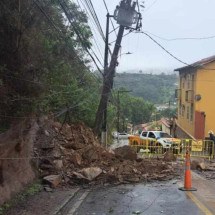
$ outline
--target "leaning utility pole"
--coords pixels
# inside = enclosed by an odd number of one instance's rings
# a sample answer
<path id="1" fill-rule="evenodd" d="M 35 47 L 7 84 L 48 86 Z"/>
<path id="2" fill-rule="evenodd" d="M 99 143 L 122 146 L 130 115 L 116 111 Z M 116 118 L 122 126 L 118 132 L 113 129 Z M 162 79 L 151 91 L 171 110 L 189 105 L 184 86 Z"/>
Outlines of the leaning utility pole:
<path id="1" fill-rule="evenodd" d="M 114 14 L 114 18 L 120 26 L 114 48 L 109 67 L 105 66 L 103 81 L 103 87 L 101 97 L 96 116 L 94 128 L 95 133 L 99 134 L 100 132 L 101 126 L 103 121 L 103 132 L 105 132 L 106 133 L 107 129 L 107 106 L 110 93 L 113 86 L 113 82 L 115 71 L 117 65 L 117 61 L 118 55 L 121 45 L 121 43 L 123 35 L 125 28 L 128 29 L 135 29 L 131 25 L 138 23 L 141 18 L 141 15 L 135 10 L 136 4 L 134 1 L 132 5 L 132 0 L 122 0 L 119 6 L 117 6 Z M 106 48 L 108 44 L 107 35 L 106 33 L 106 35 Z M 135 30 L 137 30 L 136 26 Z M 109 13 L 108 16 L 110 16 Z M 106 134 L 104 136 L 106 137 Z"/>

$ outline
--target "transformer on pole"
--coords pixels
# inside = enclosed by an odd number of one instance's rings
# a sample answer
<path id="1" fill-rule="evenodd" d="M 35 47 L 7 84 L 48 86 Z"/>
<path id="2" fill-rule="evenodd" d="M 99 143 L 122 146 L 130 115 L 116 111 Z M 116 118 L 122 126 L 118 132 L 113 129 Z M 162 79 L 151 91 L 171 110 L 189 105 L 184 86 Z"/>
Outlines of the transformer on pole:
<path id="1" fill-rule="evenodd" d="M 106 26 L 106 35 L 105 62 L 105 66 L 104 64 L 105 70 L 104 69 L 103 87 L 101 97 L 97 112 L 94 126 L 94 130 L 96 134 L 100 134 L 100 130 L 102 127 L 102 141 L 106 146 L 107 134 L 107 109 L 109 97 L 113 85 L 113 81 L 117 64 L 117 60 L 119 51 L 121 46 L 122 37 L 125 29 L 134 30 L 139 30 L 141 26 L 141 14 L 135 10 L 137 2 L 132 2 L 132 0 L 122 0 L 116 8 L 113 16 L 107 14 L 107 19 L 114 17 L 114 18 L 120 26 L 114 48 L 113 52 L 109 66 L 107 65 L 108 59 L 107 48 L 108 50 L 108 42 L 109 26 Z M 107 20 L 107 25 L 109 25 L 109 21 Z"/>

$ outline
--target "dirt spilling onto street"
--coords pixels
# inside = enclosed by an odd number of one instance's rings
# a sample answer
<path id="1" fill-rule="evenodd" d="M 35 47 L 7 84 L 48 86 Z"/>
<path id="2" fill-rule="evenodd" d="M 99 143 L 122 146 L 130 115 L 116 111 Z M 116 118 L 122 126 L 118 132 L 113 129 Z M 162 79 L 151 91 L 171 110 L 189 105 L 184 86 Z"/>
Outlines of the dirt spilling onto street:
<path id="1" fill-rule="evenodd" d="M 40 175 L 46 183 L 53 187 L 55 187 L 61 184 L 71 184 L 69 185 L 89 183 L 87 184 L 101 184 L 126 183 L 157 180 L 166 180 L 171 179 L 177 175 L 173 162 L 167 162 L 162 159 L 146 159 L 137 158 L 137 154 L 128 146 L 125 146 L 114 151 L 108 150 L 101 146 L 98 140 L 93 133 L 91 129 L 82 124 L 74 125 L 70 126 L 67 124 L 62 125 L 57 122 L 47 120 L 41 123 L 34 149 L 35 156 L 38 157 L 36 164 Z"/>

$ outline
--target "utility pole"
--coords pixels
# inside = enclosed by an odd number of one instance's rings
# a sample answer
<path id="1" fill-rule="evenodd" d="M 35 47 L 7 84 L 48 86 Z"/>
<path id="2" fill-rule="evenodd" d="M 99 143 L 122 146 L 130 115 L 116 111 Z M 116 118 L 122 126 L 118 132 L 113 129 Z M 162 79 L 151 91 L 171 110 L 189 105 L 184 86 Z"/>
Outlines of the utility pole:
<path id="1" fill-rule="evenodd" d="M 106 134 L 107 130 L 107 106 L 110 93 L 113 86 L 113 82 L 115 71 L 117 65 L 117 61 L 118 55 L 121 45 L 121 43 L 123 35 L 125 28 L 127 29 L 132 28 L 133 23 L 134 24 L 139 23 L 139 19 L 141 19 L 141 17 L 140 13 L 136 12 L 135 8 L 136 6 L 136 1 L 135 3 L 134 1 L 132 5 L 132 0 L 121 0 L 120 5 L 116 7 L 116 9 L 114 13 L 114 18 L 120 26 L 114 48 L 109 67 L 107 65 L 107 52 L 105 52 L 105 69 L 103 79 L 103 87 L 100 101 L 96 115 L 95 123 L 94 125 L 94 129 L 95 133 L 99 134 L 100 132 L 101 126 L 103 121 L 103 130 Z M 109 31 L 109 27 L 107 27 L 106 38 L 106 47 L 107 49 L 108 43 L 107 44 L 108 39 L 107 32 Z M 107 23 L 109 26 L 109 22 L 107 19 Z"/>
<path id="2" fill-rule="evenodd" d="M 106 31 L 105 46 L 104 63 L 104 75 L 105 77 L 108 71 L 108 57 L 109 41 L 109 25 L 110 17 L 114 17 L 112 16 L 110 16 L 109 12 L 107 15 L 106 27 Z M 106 106 L 104 108 L 103 115 L 102 113 L 103 120 L 102 127 L 101 140 L 102 144 L 106 145 L 107 141 L 107 103 Z"/>
<path id="3" fill-rule="evenodd" d="M 120 130 L 120 93 L 128 93 L 133 91 L 130 90 L 118 90 L 117 93 L 117 131 L 119 134 Z M 124 126 L 123 127 L 124 129 Z"/>

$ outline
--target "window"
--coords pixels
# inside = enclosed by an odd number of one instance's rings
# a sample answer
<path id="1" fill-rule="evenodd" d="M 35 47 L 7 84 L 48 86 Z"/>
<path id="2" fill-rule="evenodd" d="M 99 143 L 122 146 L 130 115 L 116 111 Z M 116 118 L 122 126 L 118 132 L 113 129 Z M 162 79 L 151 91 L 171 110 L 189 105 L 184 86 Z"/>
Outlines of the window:
<path id="1" fill-rule="evenodd" d="M 190 89 L 190 75 L 188 73 L 187 78 L 187 89 Z"/>
<path id="2" fill-rule="evenodd" d="M 146 137 L 147 137 L 147 132 L 143 132 L 141 136 Z"/>
<path id="3" fill-rule="evenodd" d="M 185 94 L 185 101 L 188 101 L 188 91 L 186 91 Z"/>
<path id="4" fill-rule="evenodd" d="M 173 138 L 167 133 L 162 132 L 158 134 L 158 137 L 161 138 Z"/>
<path id="5" fill-rule="evenodd" d="M 190 120 L 192 123 L 193 119 L 194 106 L 192 102 L 190 109 Z"/>
<path id="6" fill-rule="evenodd" d="M 180 88 L 182 88 L 182 85 L 183 79 L 184 78 L 180 77 Z"/>
<path id="7" fill-rule="evenodd" d="M 189 121 L 190 117 L 190 110 L 188 105 L 187 107 L 187 118 Z"/>
<path id="8" fill-rule="evenodd" d="M 181 99 L 179 102 L 179 105 L 178 109 L 179 115 L 182 115 L 182 108 Z"/>
<path id="9" fill-rule="evenodd" d="M 194 74 L 192 74 L 191 79 L 191 89 L 194 90 Z"/>
<path id="10" fill-rule="evenodd" d="M 185 105 L 182 105 L 182 115 L 184 118 L 185 106 Z"/>
<path id="11" fill-rule="evenodd" d="M 155 133 L 150 132 L 149 133 L 148 137 L 151 138 L 156 138 L 154 134 Z"/>

